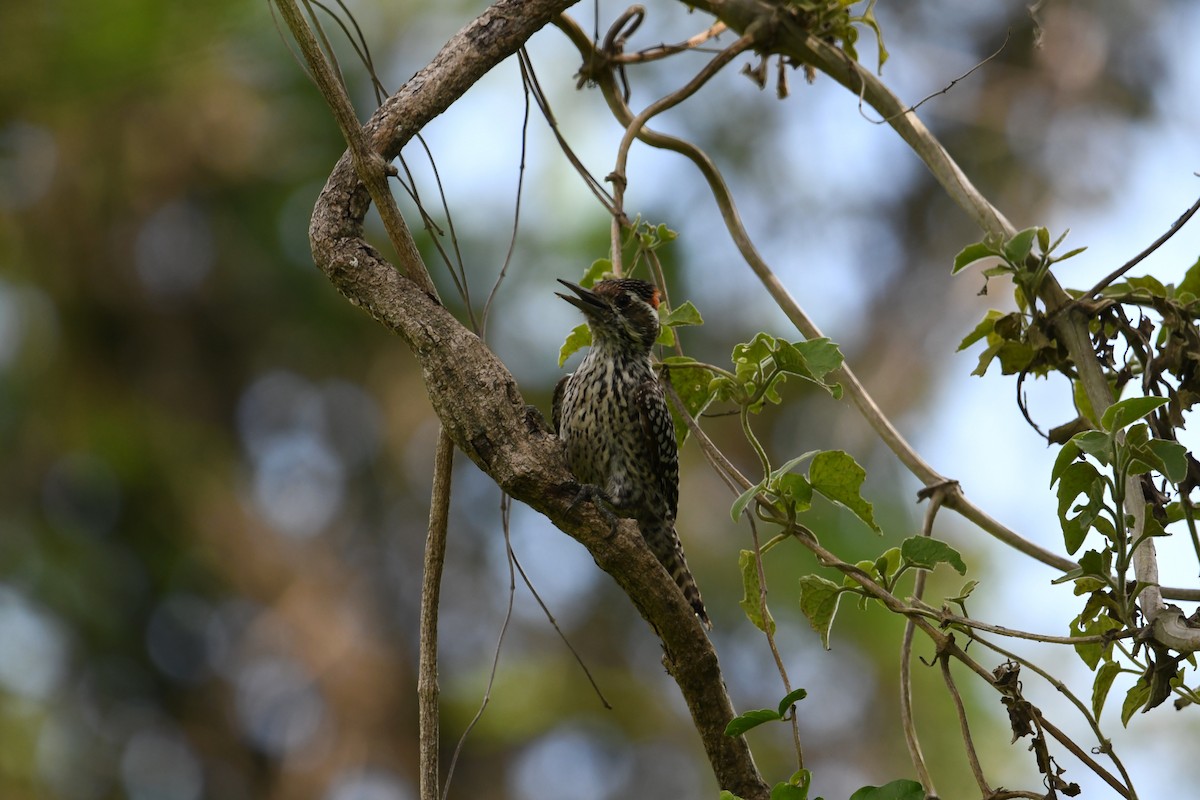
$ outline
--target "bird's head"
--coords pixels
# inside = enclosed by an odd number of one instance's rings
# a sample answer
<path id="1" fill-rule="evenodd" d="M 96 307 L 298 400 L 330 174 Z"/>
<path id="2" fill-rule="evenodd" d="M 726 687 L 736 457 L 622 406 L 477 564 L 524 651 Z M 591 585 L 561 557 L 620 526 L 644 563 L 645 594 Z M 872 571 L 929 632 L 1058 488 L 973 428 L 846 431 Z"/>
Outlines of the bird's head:
<path id="1" fill-rule="evenodd" d="M 660 300 L 659 290 L 652 284 L 638 279 L 622 278 L 599 281 L 589 290 L 564 280 L 557 281 L 573 291 L 574 295 L 556 294 L 584 312 L 591 330 L 594 344 L 615 346 L 649 352 L 661 330 L 657 311 Z"/>

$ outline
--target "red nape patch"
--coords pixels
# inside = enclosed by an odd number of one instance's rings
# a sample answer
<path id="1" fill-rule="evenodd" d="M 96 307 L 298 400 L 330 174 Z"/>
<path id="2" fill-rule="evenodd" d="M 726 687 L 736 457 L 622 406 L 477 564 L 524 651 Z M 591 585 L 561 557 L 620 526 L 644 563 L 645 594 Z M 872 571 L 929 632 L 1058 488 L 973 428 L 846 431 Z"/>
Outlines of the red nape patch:
<path id="1" fill-rule="evenodd" d="M 658 288 L 654 287 L 651 295 L 648 299 L 649 304 L 656 310 L 659 308 L 661 295 Z"/>

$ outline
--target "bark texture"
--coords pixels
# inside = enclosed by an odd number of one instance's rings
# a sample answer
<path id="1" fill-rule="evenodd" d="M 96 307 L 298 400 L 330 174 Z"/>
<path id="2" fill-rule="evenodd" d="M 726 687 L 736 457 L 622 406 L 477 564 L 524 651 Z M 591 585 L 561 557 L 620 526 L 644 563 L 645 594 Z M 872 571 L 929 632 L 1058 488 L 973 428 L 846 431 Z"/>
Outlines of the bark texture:
<path id="1" fill-rule="evenodd" d="M 744 739 L 724 736 L 724 729 L 734 713 L 713 647 L 684 597 L 645 545 L 632 522 L 623 523 L 617 535 L 610 537 L 607 525 L 590 506 L 566 515 L 577 490 L 558 441 L 537 411 L 526 404 L 511 374 L 489 349 L 428 293 L 404 276 L 362 238 L 362 225 L 370 200 L 348 154 L 338 162 L 318 200 L 309 229 L 315 261 L 342 294 L 406 341 L 420 365 L 430 401 L 455 445 L 510 495 L 540 512 L 587 548 L 598 565 L 614 578 L 662 640 L 665 666 L 678 684 L 690 710 L 719 785 L 748 800 L 768 797 L 769 791 L 756 768 Z M 452 104 L 486 72 L 512 54 L 537 31 L 573 3 L 560 0 L 500 0 L 449 40 L 432 62 L 389 98 L 364 127 L 375 149 L 386 159 L 394 158 L 413 135 Z"/>

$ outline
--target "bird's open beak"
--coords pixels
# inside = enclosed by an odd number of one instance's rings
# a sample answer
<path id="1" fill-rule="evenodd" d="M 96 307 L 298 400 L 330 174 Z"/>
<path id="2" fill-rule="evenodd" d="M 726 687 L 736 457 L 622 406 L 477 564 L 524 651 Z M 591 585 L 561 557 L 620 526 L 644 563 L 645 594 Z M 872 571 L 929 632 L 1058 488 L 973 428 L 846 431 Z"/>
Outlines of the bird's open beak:
<path id="1" fill-rule="evenodd" d="M 556 292 L 557 296 L 565 300 L 581 310 L 586 314 L 594 314 L 608 307 L 606 303 L 592 291 L 567 281 L 559 279 L 559 283 L 564 285 L 578 296 L 573 296 Z"/>

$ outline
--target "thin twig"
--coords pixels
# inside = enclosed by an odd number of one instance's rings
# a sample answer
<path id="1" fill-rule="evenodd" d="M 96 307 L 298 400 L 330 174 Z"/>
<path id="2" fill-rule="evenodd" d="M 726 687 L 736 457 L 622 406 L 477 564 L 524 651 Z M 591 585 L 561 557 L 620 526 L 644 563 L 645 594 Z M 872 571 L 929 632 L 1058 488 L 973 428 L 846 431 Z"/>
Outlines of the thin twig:
<path id="1" fill-rule="evenodd" d="M 755 564 L 759 585 L 759 594 L 758 598 L 759 610 L 763 623 L 763 630 L 785 690 L 785 695 L 792 694 L 792 686 L 774 638 L 773 626 L 767 605 L 767 585 L 756 521 L 752 515 L 746 515 L 751 529 Z M 794 712 L 794 703 L 790 719 L 797 762 L 797 770 L 804 769 L 803 750 L 799 732 L 797 716 Z"/>
<path id="2" fill-rule="evenodd" d="M 647 122 L 655 116 L 677 105 L 693 95 L 736 56 L 753 47 L 757 37 L 753 31 L 749 31 L 711 60 L 686 84 L 678 90 L 652 103 L 626 123 L 626 130 L 618 147 L 616 163 L 613 171 L 609 177 L 613 185 L 614 210 L 612 233 L 612 260 L 614 273 L 622 275 L 620 232 L 625 223 L 623 200 L 627 183 L 626 168 L 629 149 Z"/>
<path id="3" fill-rule="evenodd" d="M 1067 736 L 1043 718 L 1046 728 L 1058 741 L 1069 749 L 1094 772 L 1126 798 L 1136 798 L 1136 794 L 1129 776 L 1123 764 L 1111 746 L 1111 741 L 1104 736 L 1098 721 L 1089 708 L 1072 692 L 1068 686 L 1037 664 L 1010 651 L 985 638 L 975 634 L 972 639 L 981 645 L 1033 671 L 1063 695 L 1075 707 L 1088 723 L 1099 743 L 1096 751 L 1106 754 L 1120 773 L 1125 782 L 1123 786 L 1115 777 L 1087 755 Z"/>
<path id="4" fill-rule="evenodd" d="M 985 65 L 998 57 L 1008 44 L 1012 33 L 1011 28 L 1006 31 L 1005 39 L 993 53 L 977 63 L 964 73 L 953 79 L 940 90 L 926 96 L 916 103 L 899 112 L 896 116 L 914 112 L 923 105 L 934 98 L 947 93 L 956 85 L 970 76 Z M 892 120 L 890 118 L 872 119 L 867 116 L 863 107 L 864 99 L 864 92 L 859 92 L 859 111 L 861 116 L 869 122 L 876 125 L 887 124 Z"/>
<path id="5" fill-rule="evenodd" d="M 439 750 L 438 619 L 440 590 L 445 560 L 454 448 L 450 438 L 443 426 L 439 431 L 435 453 L 429 523 L 424 558 L 420 617 L 419 663 L 417 689 L 419 708 L 419 749 L 420 773 L 419 786 L 421 800 L 437 800 L 439 776 L 438 769 Z"/>
<path id="6" fill-rule="evenodd" d="M 501 285 L 506 277 L 517 244 L 526 167 L 526 160 L 531 109 L 531 96 L 527 67 L 528 55 L 524 47 L 520 49 L 518 57 L 522 79 L 524 103 L 518 176 L 513 215 L 512 232 L 504 260 L 486 300 L 480 318 L 480 335 L 485 336 L 488 317 L 493 303 Z"/>
<path id="7" fill-rule="evenodd" d="M 926 795 L 930 797 L 938 795 L 923 755 L 916 729 L 912 700 L 912 648 L 916 625 L 914 619 L 910 617 L 906 619 L 900 655 L 900 705 L 901 721 L 910 757 Z M 931 538 L 933 525 L 937 511 L 943 503 L 944 491 L 935 491 L 931 495 L 924 519 L 922 536 Z M 927 571 L 919 570 L 914 581 L 913 597 L 917 603 L 922 599 L 926 583 Z"/>
<path id="8" fill-rule="evenodd" d="M 610 710 L 614 707 L 607 700 L 580 654 L 576 650 L 531 582 L 515 554 L 510 549 L 510 556 L 523 581 L 538 604 L 555 631 L 566 646 L 582 670 L 604 708 Z"/>
<path id="9" fill-rule="evenodd" d="M 294 0 L 274 0 L 275 4 L 301 50 L 313 78 L 330 108 L 348 146 L 358 178 L 367 189 L 384 225 L 385 230 L 396 252 L 402 272 L 435 298 L 436 290 L 409 230 L 395 202 L 387 180 L 388 164 L 379 153 L 371 148 L 343 85 L 328 62 Z"/>
<path id="10" fill-rule="evenodd" d="M 728 29 L 724 22 L 717 22 L 705 30 L 680 43 L 671 45 L 663 44 L 632 53 L 611 54 L 608 59 L 614 63 L 625 64 L 644 63 L 664 58 L 682 52 L 696 49 L 706 42 L 721 35 Z"/>
<path id="11" fill-rule="evenodd" d="M 976 782 L 981 792 L 981 796 L 986 798 L 992 796 L 992 791 L 986 779 L 974 745 L 964 704 L 951 673 L 949 658 L 940 654 L 938 659 L 942 676 L 954 704 L 959 722 L 961 735 L 963 740 L 968 762 Z"/>
<path id="12" fill-rule="evenodd" d="M 1200 209 L 1200 198 L 1177 219 L 1167 231 L 1150 245 L 1132 259 L 1104 277 L 1094 286 L 1080 298 L 1093 298 L 1114 281 L 1130 270 L 1160 247 L 1176 234 Z"/>
<path id="13" fill-rule="evenodd" d="M 474 716 L 461 735 L 451 758 L 441 800 L 447 800 L 454 770 L 461 752 L 470 733 L 482 717 L 489 703 L 498 669 L 498 665 L 506 633 L 512 618 L 516 586 L 514 564 L 510 537 L 508 496 L 502 493 L 501 502 L 501 517 L 509 569 L 509 582 L 507 607 L 494 650 L 488 681 L 479 706 Z"/>

